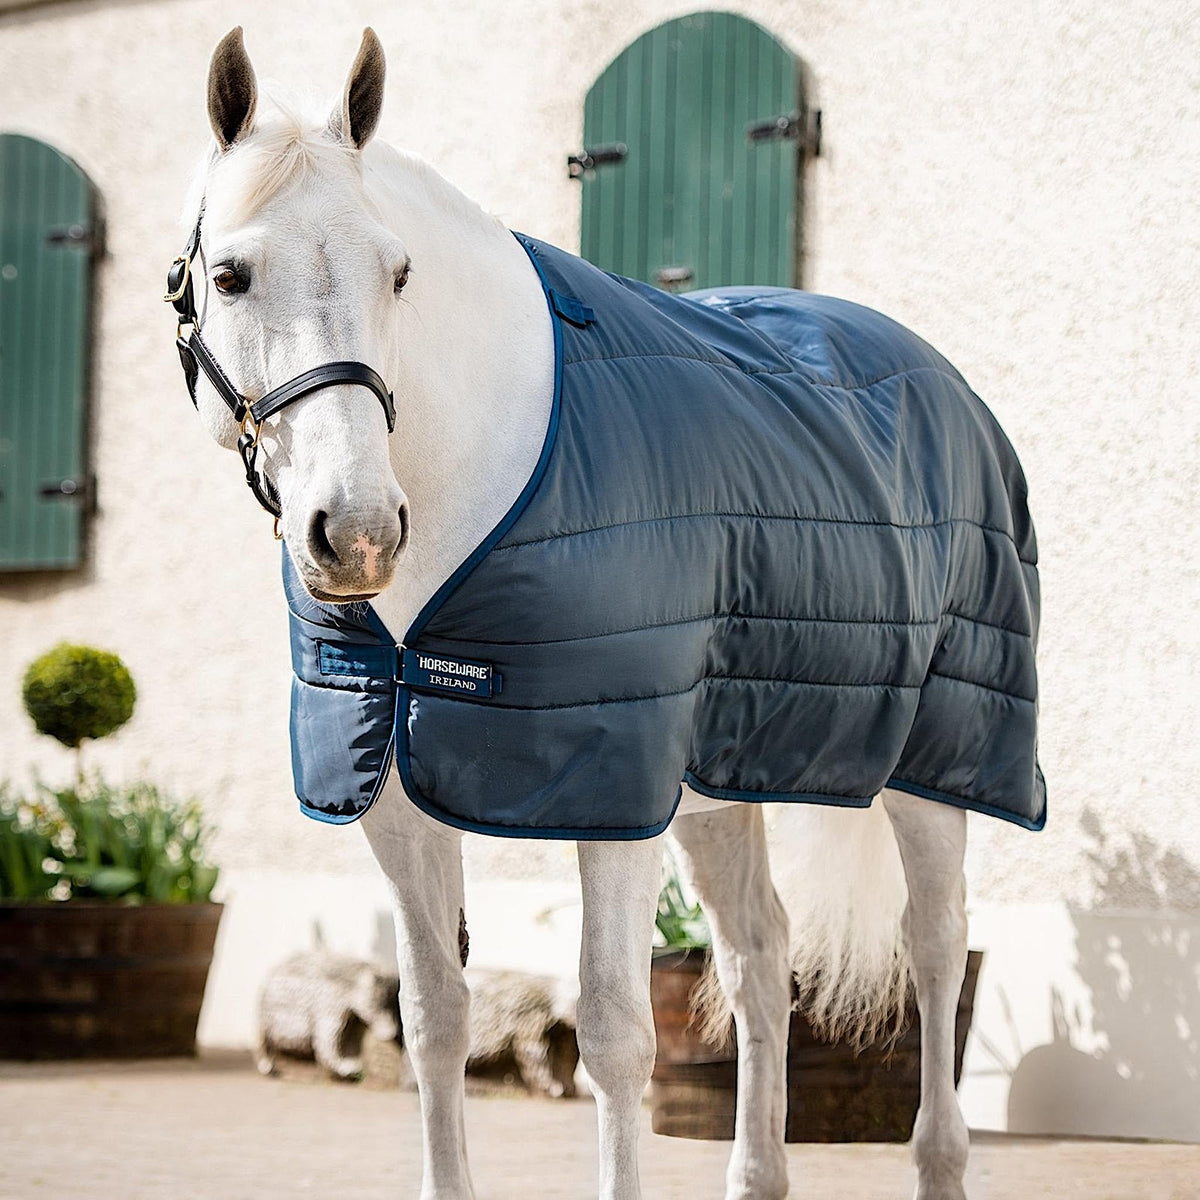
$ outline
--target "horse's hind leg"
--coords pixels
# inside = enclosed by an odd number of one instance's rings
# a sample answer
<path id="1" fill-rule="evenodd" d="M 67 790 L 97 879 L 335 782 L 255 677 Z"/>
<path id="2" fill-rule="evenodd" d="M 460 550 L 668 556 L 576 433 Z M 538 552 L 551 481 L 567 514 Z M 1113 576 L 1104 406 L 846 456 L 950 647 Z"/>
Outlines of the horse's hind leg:
<path id="1" fill-rule="evenodd" d="M 786 1115 L 786 1050 L 791 1002 L 787 917 L 771 882 L 761 807 L 754 804 L 729 803 L 721 810 L 678 816 L 670 829 L 685 855 L 687 867 L 710 923 L 717 974 L 735 1017 L 739 1055 L 735 1138 L 727 1175 L 726 1200 L 779 1200 L 789 1192 L 783 1139 Z"/>
<path id="2" fill-rule="evenodd" d="M 639 1200 L 637 1148 L 641 1102 L 654 1065 L 655 1035 L 649 988 L 650 961 L 656 903 L 661 881 L 662 838 L 643 841 L 611 842 L 580 842 L 578 848 L 583 907 L 577 1035 L 580 1054 L 594 1089 L 600 1130 L 600 1200 Z"/>
<path id="3" fill-rule="evenodd" d="M 966 965 L 967 935 L 963 865 L 966 839 L 966 813 L 950 806 L 888 789 L 882 796 L 895 832 L 910 893 L 903 919 L 903 930 L 914 972 L 921 1025 L 921 1097 L 912 1142 L 913 1155 L 918 1171 L 917 1200 L 965 1200 L 963 1180 L 970 1143 L 955 1091 L 954 1074 L 956 1012 Z"/>

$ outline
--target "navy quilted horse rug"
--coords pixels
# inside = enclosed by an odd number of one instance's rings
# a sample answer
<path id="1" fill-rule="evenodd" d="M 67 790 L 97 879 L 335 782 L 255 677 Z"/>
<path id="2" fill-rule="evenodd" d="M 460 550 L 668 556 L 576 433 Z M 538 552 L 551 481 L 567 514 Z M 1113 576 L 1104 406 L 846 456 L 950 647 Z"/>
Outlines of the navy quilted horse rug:
<path id="1" fill-rule="evenodd" d="M 398 646 L 369 606 L 329 607 L 312 601 L 284 555 L 295 674 L 291 723 L 296 790 L 306 814 L 335 824 L 353 821 L 373 804 L 394 761 L 410 800 L 444 824 L 490 834 L 578 839 L 644 839 L 666 828 L 684 782 L 704 795 L 742 801 L 794 801 L 865 807 L 885 785 L 1038 829 L 1045 821 L 1045 785 L 1036 760 L 1038 586 L 1035 540 L 1021 467 L 996 421 L 951 365 L 920 339 L 880 314 L 851 303 L 780 288 L 726 288 L 678 297 L 601 271 L 567 253 L 518 235 L 540 274 L 552 316 L 557 364 L 553 407 L 539 463 L 512 509 L 423 608 Z"/>

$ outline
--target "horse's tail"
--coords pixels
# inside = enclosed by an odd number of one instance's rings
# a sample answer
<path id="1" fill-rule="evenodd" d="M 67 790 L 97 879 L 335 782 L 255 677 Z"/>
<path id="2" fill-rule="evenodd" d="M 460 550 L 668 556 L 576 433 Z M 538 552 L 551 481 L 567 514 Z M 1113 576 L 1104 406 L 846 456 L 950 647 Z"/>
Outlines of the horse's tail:
<path id="1" fill-rule="evenodd" d="M 862 1046 L 880 1039 L 891 1040 L 903 1030 L 909 983 L 909 965 L 901 934 L 901 919 L 908 895 L 895 835 L 881 800 L 865 811 L 813 804 L 797 804 L 775 809 L 769 822 L 774 880 L 791 924 L 791 962 L 796 979 L 799 1006 L 821 1036 Z M 714 976 L 704 980 L 694 995 L 696 1029 L 709 1041 L 718 1045 L 729 1028 L 729 1010 Z"/>

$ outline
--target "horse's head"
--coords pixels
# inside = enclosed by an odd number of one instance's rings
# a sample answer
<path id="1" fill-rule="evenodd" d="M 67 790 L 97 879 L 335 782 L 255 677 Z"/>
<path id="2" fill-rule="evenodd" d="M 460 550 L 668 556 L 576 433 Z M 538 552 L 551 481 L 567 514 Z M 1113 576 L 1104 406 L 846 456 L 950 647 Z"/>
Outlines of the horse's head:
<path id="1" fill-rule="evenodd" d="M 204 422 L 217 441 L 232 449 L 246 431 L 259 438 L 257 459 L 294 563 L 305 585 L 319 600 L 339 602 L 371 598 L 389 584 L 407 541 L 408 503 L 390 464 L 387 390 L 399 362 L 397 307 L 411 267 L 405 246 L 383 225 L 364 188 L 361 150 L 375 131 L 381 108 L 385 66 L 380 41 L 367 29 L 342 97 L 326 123 L 308 125 L 288 111 L 261 113 L 255 77 L 238 27 L 223 39 L 214 53 L 209 74 L 208 111 L 216 141 L 204 172 L 201 235 L 205 275 L 196 260 L 194 285 L 205 344 L 235 390 L 252 403 L 312 368 L 348 362 L 371 366 L 386 383 L 375 389 L 336 377 L 261 421 L 241 422 L 205 370 L 200 372 L 194 397 Z"/>

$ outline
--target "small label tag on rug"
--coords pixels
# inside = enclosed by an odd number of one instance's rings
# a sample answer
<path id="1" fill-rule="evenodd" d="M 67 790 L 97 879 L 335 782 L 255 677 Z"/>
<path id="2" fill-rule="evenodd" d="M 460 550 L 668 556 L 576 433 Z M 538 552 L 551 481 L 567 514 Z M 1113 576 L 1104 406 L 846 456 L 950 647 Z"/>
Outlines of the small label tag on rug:
<path id="1" fill-rule="evenodd" d="M 490 699 L 499 689 L 499 677 L 489 663 L 405 649 L 403 656 L 402 681 L 411 686 L 477 699 Z"/>

